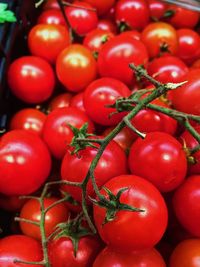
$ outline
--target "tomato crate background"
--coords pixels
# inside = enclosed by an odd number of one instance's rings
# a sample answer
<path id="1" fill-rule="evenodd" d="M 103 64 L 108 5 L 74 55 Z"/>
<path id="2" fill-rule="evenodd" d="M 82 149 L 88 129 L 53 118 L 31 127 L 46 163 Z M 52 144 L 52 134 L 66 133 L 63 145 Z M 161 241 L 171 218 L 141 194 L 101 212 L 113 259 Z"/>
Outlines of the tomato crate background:
<path id="1" fill-rule="evenodd" d="M 13 11 L 18 21 L 14 23 L 4 23 L 0 24 L 0 132 L 3 133 L 7 127 L 7 124 L 11 115 L 24 104 L 18 100 L 11 94 L 7 84 L 6 78 L 7 74 L 7 69 L 9 65 L 13 60 L 21 55 L 28 54 L 28 50 L 26 42 L 27 34 L 30 28 L 34 22 L 37 17 L 36 10 L 34 6 L 35 0 L 1 0 L 0 2 L 8 4 L 8 9 Z M 13 216 L 13 214 L 4 211 L 0 209 L 0 228 L 3 228 L 4 232 L 0 234 L 0 236 L 7 235 L 10 231 L 10 221 Z"/>

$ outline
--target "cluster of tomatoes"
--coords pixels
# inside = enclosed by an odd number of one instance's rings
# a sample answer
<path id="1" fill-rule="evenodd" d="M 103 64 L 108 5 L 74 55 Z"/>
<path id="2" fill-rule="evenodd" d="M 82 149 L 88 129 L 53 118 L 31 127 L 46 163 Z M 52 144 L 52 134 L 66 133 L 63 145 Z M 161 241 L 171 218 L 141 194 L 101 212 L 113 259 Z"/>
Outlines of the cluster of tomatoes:
<path id="1" fill-rule="evenodd" d="M 29 106 L 18 111 L 10 118 L 8 131 L 1 136 L 0 143 L 0 208 L 19 215 L 17 226 L 13 225 L 10 235 L 0 238 L 0 266 L 7 267 L 27 266 L 78 267 L 166 267 L 200 267 L 200 153 L 198 148 L 200 129 L 200 39 L 198 26 L 200 13 L 157 0 L 97 0 L 65 1 L 48 0 L 43 3 L 36 25 L 32 27 L 27 37 L 28 46 L 30 53 L 14 60 L 8 68 L 7 79 L 9 87 L 13 95 Z M 40 221 L 42 217 L 40 193 L 45 183 L 51 181 L 66 181 L 81 184 L 84 180 L 102 142 L 90 143 L 76 153 L 70 145 L 75 134 L 80 131 L 84 140 L 84 134 L 92 139 L 101 140 L 112 132 L 128 113 L 127 109 L 117 113 L 115 103 L 119 98 L 130 99 L 130 95 L 145 88 L 151 92 L 154 88 L 151 82 L 144 78 L 138 77 L 129 66 L 130 63 L 146 68 L 149 75 L 162 83 L 174 83 L 187 82 L 179 88 L 152 102 L 152 108 L 144 107 L 130 120 L 130 124 L 146 136 L 142 139 L 126 125 L 106 147 L 94 171 L 95 180 L 102 196 L 110 201 L 111 206 L 98 202 L 91 179 L 87 184 L 86 202 L 91 212 L 91 216 L 97 230 L 97 235 L 91 235 L 86 221 L 76 220 L 83 198 L 80 186 L 63 185 L 52 187 L 44 199 L 45 219 L 44 232 L 41 233 Z M 68 196 L 69 201 L 56 203 L 64 196 Z M 45 106 L 46 113 L 34 106 Z M 47 246 L 48 256 L 43 253 L 44 246 Z M 159 108 L 167 110 L 170 114 L 160 112 Z M 52 234 L 56 228 L 58 232 L 57 238 Z M 42 237 L 46 236 L 48 243 L 44 244 Z M 181 126 L 181 121 L 187 126 L 187 130 Z M 28 196 L 22 200 L 18 196 Z M 17 263 L 16 259 L 25 263 Z M 59 231 L 57 225 L 61 226 Z"/>

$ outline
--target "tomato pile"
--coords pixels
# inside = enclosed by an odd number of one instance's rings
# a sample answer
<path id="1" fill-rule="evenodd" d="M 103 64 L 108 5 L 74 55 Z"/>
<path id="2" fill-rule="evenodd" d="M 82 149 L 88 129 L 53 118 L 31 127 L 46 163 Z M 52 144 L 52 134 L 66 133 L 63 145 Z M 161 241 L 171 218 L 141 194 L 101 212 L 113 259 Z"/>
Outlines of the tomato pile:
<path id="1" fill-rule="evenodd" d="M 0 267 L 38 266 L 53 267 L 187 267 L 200 267 L 200 89 L 200 13 L 157 0 L 93 0 L 67 1 L 47 0 L 42 3 L 36 25 L 32 25 L 26 40 L 30 52 L 14 60 L 8 68 L 6 79 L 12 95 L 22 103 L 22 107 L 9 119 L 7 131 L 0 137 L 0 209 L 10 216 L 8 234 L 2 226 L 2 236 L 0 240 Z"/>

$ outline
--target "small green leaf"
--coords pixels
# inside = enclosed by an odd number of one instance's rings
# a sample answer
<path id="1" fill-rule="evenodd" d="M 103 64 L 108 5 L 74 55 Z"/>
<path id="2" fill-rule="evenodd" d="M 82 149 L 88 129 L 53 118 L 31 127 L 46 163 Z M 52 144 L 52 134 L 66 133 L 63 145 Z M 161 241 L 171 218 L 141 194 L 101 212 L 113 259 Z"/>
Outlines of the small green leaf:
<path id="1" fill-rule="evenodd" d="M 12 11 L 8 10 L 7 11 L 8 5 L 9 4 L 4 3 L 0 3 L 0 23 L 11 22 L 16 22 L 17 18 L 16 20 L 15 14 Z"/>

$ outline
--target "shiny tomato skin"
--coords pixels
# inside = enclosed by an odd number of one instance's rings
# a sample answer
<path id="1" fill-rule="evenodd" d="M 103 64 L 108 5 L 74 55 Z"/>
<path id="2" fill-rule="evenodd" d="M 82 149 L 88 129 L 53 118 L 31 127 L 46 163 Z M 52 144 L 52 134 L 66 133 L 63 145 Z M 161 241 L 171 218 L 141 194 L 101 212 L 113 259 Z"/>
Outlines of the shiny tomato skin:
<path id="1" fill-rule="evenodd" d="M 98 20 L 98 18 L 96 12 L 92 10 L 89 10 L 93 8 L 90 4 L 83 2 L 79 1 L 75 1 L 73 2 L 74 6 L 68 6 L 65 8 L 65 12 L 68 19 L 69 23 L 72 28 L 78 35 L 83 36 L 87 34 L 92 30 L 96 28 Z"/>
<path id="2" fill-rule="evenodd" d="M 177 246 L 174 250 L 171 256 L 170 260 L 169 267 L 199 267 L 200 265 L 199 261 L 200 255 L 200 239 L 188 239 L 178 244 Z"/>
<path id="3" fill-rule="evenodd" d="M 43 257 L 42 252 L 42 248 L 40 243 L 34 239 L 30 237 L 23 235 L 11 235 L 0 239 L 0 266 L 3 267 L 19 267 L 20 265 L 24 267 L 35 267 L 36 265 L 30 264 L 24 264 L 14 263 L 14 259 L 25 261 L 37 262 L 42 261 Z M 44 265 L 37 265 L 39 267 L 41 267 Z"/>
<path id="4" fill-rule="evenodd" d="M 109 40 L 102 48 L 99 54 L 98 61 L 98 70 L 101 77 L 108 77 L 117 79 L 123 82 L 128 85 L 132 85 L 134 83 L 135 79 L 133 72 L 129 67 L 130 62 L 136 65 L 146 64 L 148 60 L 148 55 L 147 50 L 143 43 L 128 36 L 121 36 L 119 35 Z"/>
<path id="5" fill-rule="evenodd" d="M 178 110 L 186 113 L 190 113 L 196 115 L 200 115 L 200 92 L 199 88 L 200 84 L 200 69 L 195 69 L 191 70 L 185 75 L 184 80 L 188 82 L 175 90 L 171 92 L 170 92 L 172 104 L 173 104 L 174 108 Z"/>
<path id="6" fill-rule="evenodd" d="M 148 50 L 149 54 L 150 57 L 153 58 L 158 56 L 163 53 L 169 53 L 173 55 L 177 53 L 178 47 L 178 38 L 177 33 L 174 27 L 167 23 L 163 22 L 154 22 L 149 24 L 144 28 L 144 29 L 141 34 L 141 41 L 144 43 Z"/>
<path id="7" fill-rule="evenodd" d="M 96 62 L 90 50 L 82 45 L 78 44 L 74 44 L 69 46 L 60 53 L 57 59 L 56 66 L 56 70 L 58 78 L 62 84 L 66 87 L 66 89 L 70 91 L 75 92 L 83 91 L 87 85 L 96 78 L 97 74 L 97 69 Z M 78 73 L 78 79 L 76 78 Z"/>
<path id="8" fill-rule="evenodd" d="M 129 28 L 134 29 L 141 31 L 149 22 L 149 9 L 146 1 L 144 0 L 119 0 L 116 5 L 115 10 L 115 19 L 118 24 L 123 23 L 125 23 Z"/>
<path id="9" fill-rule="evenodd" d="M 46 115 L 42 112 L 39 110 L 31 108 L 24 108 L 26 109 L 22 109 L 13 115 L 9 124 L 10 131 L 11 130 L 21 129 L 29 131 L 36 134 L 41 135 L 44 123 L 46 119 Z"/>
<path id="10" fill-rule="evenodd" d="M 108 105 L 112 105 L 121 97 L 128 97 L 131 93 L 129 89 L 125 84 L 118 80 L 110 78 L 105 78 L 98 79 L 93 82 L 88 86 L 84 92 L 83 100 L 86 113 L 93 121 L 99 124 L 104 125 L 109 125 L 107 126 L 115 125 L 120 122 L 123 116 L 127 113 L 123 112 L 110 116 L 112 112 L 116 112 L 116 109 L 107 107 Z"/>
<path id="11" fill-rule="evenodd" d="M 190 233 L 195 237 L 196 237 L 200 238 L 199 219 L 200 221 L 200 194 L 199 190 L 200 182 L 200 175 L 192 175 L 194 176 L 189 176 L 185 181 L 175 192 L 173 199 L 173 206 L 176 216 L 178 219 L 181 225 Z"/>
<path id="12" fill-rule="evenodd" d="M 69 216 L 69 212 L 67 208 L 64 203 L 60 203 L 52 208 L 46 213 L 45 220 L 45 229 L 46 237 L 47 237 L 54 231 L 57 224 L 64 222 L 66 222 Z M 40 202 L 36 199 L 30 199 L 25 203 L 20 212 L 20 218 L 22 218 L 33 221 L 38 222 L 40 221 L 41 217 Z M 20 222 L 20 226 L 22 233 L 35 239 L 40 240 L 41 240 L 41 235 L 39 226 L 29 224 L 29 223 L 24 222 Z M 45 198 L 44 201 L 44 207 L 47 208 L 54 203 L 59 200 L 59 199 L 52 197 L 50 198 Z"/>
<path id="13" fill-rule="evenodd" d="M 61 11 L 56 9 L 48 9 L 50 10 L 46 10 L 41 13 L 37 20 L 37 24 L 53 24 L 66 26 L 66 23 L 63 16 Z"/>
<path id="14" fill-rule="evenodd" d="M 58 0 L 48 0 L 44 2 L 43 8 L 44 10 L 53 9 L 59 9 L 59 5 L 57 1 Z"/>
<path id="15" fill-rule="evenodd" d="M 56 96 L 52 99 L 48 105 L 48 111 L 50 111 L 50 112 L 58 108 L 67 107 L 71 106 L 70 105 L 70 103 L 72 98 L 72 94 L 70 93 L 64 93 L 60 94 Z"/>
<path id="16" fill-rule="evenodd" d="M 84 93 L 82 92 L 79 93 L 73 96 L 70 102 L 70 106 L 73 107 L 80 109 L 85 112 L 85 108 L 83 102 L 83 97 Z"/>
<path id="17" fill-rule="evenodd" d="M 109 19 L 99 19 L 97 26 L 98 29 L 110 31 L 111 32 L 115 35 L 117 32 L 117 28 L 113 21 Z"/>
<path id="18" fill-rule="evenodd" d="M 96 178 L 97 185 L 101 188 L 105 182 L 106 182 L 114 176 L 122 174 L 127 173 L 127 159 L 124 151 L 115 141 L 111 141 L 107 147 L 104 151 L 101 158 L 98 163 L 94 173 Z M 67 151 L 63 159 L 61 167 L 61 174 L 62 180 L 66 180 L 74 182 L 82 182 L 86 175 L 88 171 L 90 165 L 97 153 L 97 149 L 88 147 L 83 150 L 79 151 L 78 155 L 71 155 L 69 151 Z M 64 186 L 61 190 L 68 192 L 72 195 L 74 199 L 80 202 L 82 198 L 81 193 L 81 189 L 69 186 Z M 87 187 L 87 195 L 94 197 L 94 189 L 90 180 Z"/>
<path id="19" fill-rule="evenodd" d="M 58 159 L 62 159 L 66 152 L 69 147 L 68 147 L 71 142 L 73 137 L 73 133 L 68 124 L 70 124 L 75 127 L 80 128 L 86 123 L 88 123 L 88 130 L 90 133 L 94 131 L 94 126 L 90 119 L 88 117 L 84 112 L 77 108 L 69 107 L 62 107 L 64 108 L 60 108 L 56 109 L 49 114 L 46 119 L 43 129 L 42 137 L 48 146 L 53 156 Z"/>
<path id="20" fill-rule="evenodd" d="M 103 185 L 116 195 L 121 188 L 129 188 L 121 194 L 120 202 L 144 210 L 143 212 L 121 211 L 117 212 L 114 220 L 107 223 L 103 224 L 106 212 L 105 208 L 95 205 L 93 207 L 93 216 L 99 234 L 102 240 L 108 245 L 119 251 L 130 252 L 134 250 L 143 250 L 151 248 L 161 239 L 166 229 L 168 217 L 168 214 L 165 202 L 161 194 L 154 185 L 143 178 L 133 175 L 121 175 L 111 179 Z M 101 193 L 108 198 L 107 194 L 102 188 Z M 151 234 L 149 233 L 149 229 L 151 229 Z"/>
<path id="21" fill-rule="evenodd" d="M 70 37 L 69 32 L 66 27 L 65 27 L 61 25 L 51 24 L 38 24 L 33 27 L 29 33 L 28 38 L 28 44 L 31 54 L 43 58 L 51 63 L 55 63 L 57 57 L 60 52 L 70 44 Z"/>
<path id="22" fill-rule="evenodd" d="M 99 15 L 103 15 L 109 11 L 111 9 L 115 2 L 115 0 L 82 0 L 87 3 L 88 3 L 95 8 L 96 8 Z"/>
<path id="23" fill-rule="evenodd" d="M 171 191 L 178 187 L 184 180 L 186 175 L 187 169 L 187 162 L 185 153 L 182 148 L 181 144 L 172 136 L 166 133 L 160 132 L 151 132 L 146 135 L 145 139 L 138 138 L 132 145 L 130 150 L 129 157 L 129 167 L 132 173 L 140 176 L 145 178 L 154 184 L 160 191 L 165 192 Z"/>
<path id="24" fill-rule="evenodd" d="M 20 99 L 27 103 L 35 104 L 43 102 L 49 98 L 53 92 L 55 84 L 55 78 L 53 70 L 49 63 L 41 58 L 33 56 L 23 56 L 13 61 L 8 70 L 8 83 L 11 90 L 14 95 Z"/>
<path id="25" fill-rule="evenodd" d="M 101 248 L 101 243 L 97 238 L 90 236 L 87 236 L 80 238 L 78 245 L 78 249 L 76 257 L 74 255 L 74 248 L 71 239 L 67 237 L 62 237 L 58 239 L 51 241 L 49 245 L 49 255 L 52 266 L 53 267 L 87 267 L 92 266 L 93 263 L 96 256 Z"/>
<path id="26" fill-rule="evenodd" d="M 157 250 L 153 248 L 151 249 L 140 252 L 125 253 L 117 251 L 109 247 L 105 247 L 99 254 L 95 260 L 93 267 L 113 267 L 117 266 L 124 267 L 140 267 L 144 266 L 153 267 L 166 267 L 166 265 L 162 257 Z"/>
<path id="27" fill-rule="evenodd" d="M 120 36 L 129 36 L 134 39 L 139 40 L 141 39 L 141 33 L 139 31 L 135 30 L 130 30 L 128 31 L 127 31 L 120 33 Z"/>
<path id="28" fill-rule="evenodd" d="M 6 133 L 1 137 L 0 142 L 0 193 L 10 196 L 25 195 L 32 193 L 35 191 L 44 183 L 48 176 L 51 168 L 51 161 L 50 154 L 46 146 L 42 140 L 36 135 L 28 132 L 24 130 L 14 130 Z"/>
<path id="29" fill-rule="evenodd" d="M 150 16 L 154 21 L 155 19 L 160 20 L 162 18 L 166 10 L 168 5 L 164 2 L 159 0 L 147 0 L 148 2 L 150 12 Z"/>
<path id="30" fill-rule="evenodd" d="M 11 212 L 16 212 L 20 211 L 22 207 L 26 201 L 26 199 L 22 199 L 18 196 L 5 196 L 7 195 L 0 194 L 0 209 L 1 209 Z"/>

